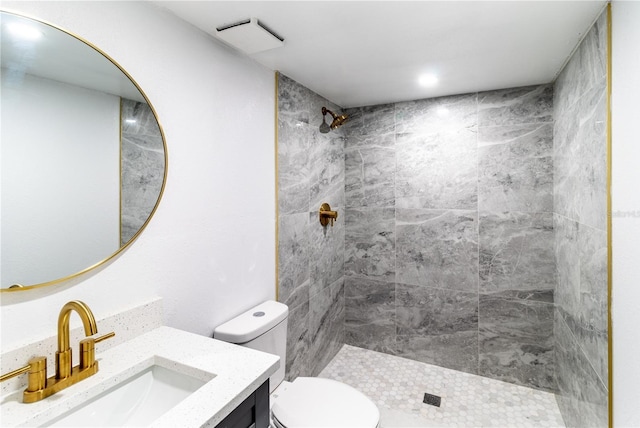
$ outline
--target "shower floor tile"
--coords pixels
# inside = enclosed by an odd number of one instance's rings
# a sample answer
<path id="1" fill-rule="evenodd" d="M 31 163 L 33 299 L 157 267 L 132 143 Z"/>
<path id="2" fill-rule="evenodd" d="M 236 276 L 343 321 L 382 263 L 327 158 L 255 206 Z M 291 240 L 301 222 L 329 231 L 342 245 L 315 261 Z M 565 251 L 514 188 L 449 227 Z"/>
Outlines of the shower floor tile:
<path id="1" fill-rule="evenodd" d="M 353 386 L 371 398 L 381 410 L 381 428 L 439 427 L 565 427 L 553 394 L 504 382 L 347 345 L 344 345 L 336 356 L 318 376 L 337 380 Z M 441 397 L 440 408 L 423 402 L 426 393 Z"/>

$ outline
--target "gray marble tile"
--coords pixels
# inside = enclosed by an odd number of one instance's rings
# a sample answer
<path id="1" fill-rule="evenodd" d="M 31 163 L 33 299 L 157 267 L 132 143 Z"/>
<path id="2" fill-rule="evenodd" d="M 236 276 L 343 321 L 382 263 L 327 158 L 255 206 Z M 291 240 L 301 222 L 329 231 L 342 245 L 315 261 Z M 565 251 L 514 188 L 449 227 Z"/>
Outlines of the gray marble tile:
<path id="1" fill-rule="evenodd" d="M 608 261 L 607 232 L 596 229 L 583 225 L 579 225 L 578 234 L 578 240 L 580 267 L 580 289 L 582 310 L 581 317 L 592 328 L 598 330 L 607 330 L 607 302 L 608 274 L 607 269 Z"/>
<path id="2" fill-rule="evenodd" d="M 369 278 L 393 282 L 395 278 L 395 210 L 391 208 L 372 208 L 362 209 L 346 208 L 344 217 L 345 227 L 345 274 L 353 276 L 365 276 Z"/>
<path id="3" fill-rule="evenodd" d="M 558 77 L 554 86 L 554 103 L 560 103 L 566 106 L 572 105 L 586 92 L 593 87 L 601 85 L 606 78 L 607 68 L 607 20 L 605 11 L 600 16 Z"/>
<path id="4" fill-rule="evenodd" d="M 397 103 L 395 111 L 396 115 L 396 133 L 412 133 L 424 135 L 466 129 L 474 129 L 477 124 L 477 93 L 426 99 Z"/>
<path id="5" fill-rule="evenodd" d="M 553 392 L 557 391 L 554 371 L 553 304 L 510 299 L 500 295 L 487 295 L 481 294 L 479 302 L 479 374 L 508 382 Z"/>
<path id="6" fill-rule="evenodd" d="M 309 368 L 312 376 L 316 376 L 329 362 L 345 342 L 344 325 L 345 319 L 344 276 L 334 283 L 310 297 L 309 305 L 310 309 L 309 314 L 310 364 Z"/>
<path id="7" fill-rule="evenodd" d="M 596 229 L 560 215 L 555 214 L 556 234 L 557 286 L 556 297 L 558 306 L 565 322 L 579 342 L 586 355 L 605 385 L 607 385 L 608 356 L 607 347 L 607 291 L 607 239 L 605 230 Z"/>
<path id="8" fill-rule="evenodd" d="M 479 128 L 478 140 L 481 146 L 478 150 L 478 206 L 480 210 L 496 211 L 549 212 L 553 211 L 553 127 L 551 123 L 500 126 Z"/>
<path id="9" fill-rule="evenodd" d="M 344 146 L 344 137 L 338 132 L 333 131 L 327 134 L 313 133 L 310 148 L 310 203 L 309 210 L 312 211 L 319 209 L 320 205 L 325 202 L 329 203 L 331 207 L 338 206 L 345 206 L 345 169 Z"/>
<path id="10" fill-rule="evenodd" d="M 477 215 L 476 211 L 456 210 L 434 210 L 396 209 L 396 282 L 401 282 L 406 284 L 421 285 L 456 290 L 478 292 L 478 238 Z"/>
<path id="11" fill-rule="evenodd" d="M 556 212 L 585 224 L 606 231 L 606 87 L 602 85 L 594 88 L 584 94 L 575 104 L 564 109 L 562 105 L 556 109 L 557 119 L 555 124 L 554 171 L 554 205 Z"/>
<path id="12" fill-rule="evenodd" d="M 346 134 L 345 141 L 345 150 L 353 149 L 357 147 L 374 148 L 391 148 L 395 146 L 395 134 L 374 134 L 370 135 L 350 134 Z"/>
<path id="13" fill-rule="evenodd" d="M 607 390 L 608 381 L 607 312 L 606 172 L 606 66 L 607 24 L 605 10 L 586 36 L 556 81 L 554 89 L 554 209 L 555 213 L 557 276 L 555 329 L 558 390 L 557 401 L 567 426 L 608 427 Z"/>
<path id="14" fill-rule="evenodd" d="M 279 178 L 279 205 L 281 213 L 289 213 L 316 210 L 322 202 L 344 206 L 344 133 L 339 129 L 323 135 L 318 129 L 322 119 L 321 108 L 325 106 L 334 111 L 340 111 L 336 106 L 312 91 L 280 73 L 278 92 L 278 111 L 279 139 L 278 144 Z"/>
<path id="15" fill-rule="evenodd" d="M 393 135 L 395 131 L 395 104 L 383 104 L 378 105 L 353 108 L 344 110 L 344 113 L 348 115 L 349 119 L 345 124 L 345 136 L 360 138 L 368 136 L 377 137 L 382 137 L 386 135 Z"/>
<path id="16" fill-rule="evenodd" d="M 585 161 L 590 164 L 598 160 L 602 160 L 604 155 L 603 144 L 606 138 L 606 88 L 604 83 L 585 92 L 572 106 L 559 105 L 556 109 L 556 120 L 554 132 L 556 143 L 554 147 L 554 154 L 562 161 L 572 157 L 574 162 L 579 160 L 578 156 L 586 156 Z M 559 165 L 565 167 L 564 163 Z M 562 168 L 559 172 L 563 172 Z"/>
<path id="17" fill-rule="evenodd" d="M 577 316 L 566 312 L 561 308 L 557 308 L 557 312 L 570 331 L 573 338 L 580 348 L 580 352 L 604 387 L 608 388 L 608 340 L 607 329 L 599 329 L 589 324 L 589 320 L 584 318 L 581 314 Z"/>
<path id="18" fill-rule="evenodd" d="M 441 133 L 421 134 L 397 134 L 396 139 L 396 207 L 409 208 L 457 209 L 477 209 L 477 137 L 475 128 L 455 128 Z"/>
<path id="19" fill-rule="evenodd" d="M 300 376 L 311 376 L 311 372 L 309 368 L 309 352 L 310 348 L 309 327 L 309 300 L 297 307 L 289 307 L 289 312 L 287 328 L 286 370 L 285 377 L 287 380 L 291 381 Z"/>
<path id="20" fill-rule="evenodd" d="M 540 85 L 494 91 L 482 92 L 478 94 L 478 126 L 508 125 L 544 122 L 553 122 L 553 85 Z"/>
<path id="21" fill-rule="evenodd" d="M 278 118 L 292 124 L 308 125 L 317 132 L 322 121 L 322 107 L 326 107 L 336 113 L 342 112 L 339 107 L 311 90 L 298 83 L 294 80 L 280 73 L 278 83 Z"/>
<path id="22" fill-rule="evenodd" d="M 578 234 L 578 223 L 558 214 L 554 214 L 555 250 L 557 277 L 557 284 L 554 299 L 555 303 L 565 311 L 571 313 L 576 313 L 579 307 L 580 297 L 580 268 Z"/>
<path id="23" fill-rule="evenodd" d="M 478 294 L 474 293 L 398 283 L 397 287 L 397 335 L 412 335 L 424 336 L 446 334 L 455 334 L 461 332 L 477 332 L 478 326 Z"/>
<path id="24" fill-rule="evenodd" d="M 553 147 L 553 122 L 542 122 L 538 123 L 530 123 L 511 125 L 484 126 L 478 128 L 478 147 L 485 147 L 518 143 L 523 146 L 523 150 L 527 148 L 536 156 L 548 156 L 552 155 Z"/>
<path id="25" fill-rule="evenodd" d="M 343 130 L 344 134 L 347 139 L 358 138 L 364 136 L 362 129 L 364 127 L 363 108 L 361 107 L 346 108 L 342 112 L 348 116 L 348 121 L 343 124 L 340 129 Z M 372 135 L 375 139 L 378 136 Z"/>
<path id="26" fill-rule="evenodd" d="M 345 343 L 367 349 L 393 354 L 395 349 L 396 329 L 396 311 L 395 284 L 376 280 L 369 278 L 346 276 L 345 281 Z"/>
<path id="27" fill-rule="evenodd" d="M 556 312 L 555 320 L 556 364 L 558 391 L 556 398 L 564 420 L 567 427 L 594 427 L 603 428 L 608 426 L 608 391 L 596 374 L 561 316 Z"/>
<path id="28" fill-rule="evenodd" d="M 578 301 L 566 309 L 560 305 L 558 311 L 576 339 L 590 364 L 595 370 L 601 382 L 608 388 L 608 312 L 607 295 L 608 291 L 607 266 L 607 233 L 584 225 L 578 225 L 578 235 L 577 246 L 579 265 L 579 289 L 572 293 L 578 296 Z"/>
<path id="29" fill-rule="evenodd" d="M 515 212 L 503 213 L 481 212 L 479 219 L 479 264 L 480 292 L 484 293 L 509 290 L 532 291 L 554 290 L 556 282 L 555 254 L 554 247 L 553 215 L 549 213 L 537 213 L 532 214 Z"/>
<path id="30" fill-rule="evenodd" d="M 345 159 L 344 163 L 345 169 L 344 177 L 345 183 L 345 198 L 347 207 L 362 207 L 366 206 L 379 207 L 393 207 L 395 203 L 395 170 L 396 166 L 395 151 L 393 147 L 366 146 L 353 148 L 345 150 Z"/>
<path id="31" fill-rule="evenodd" d="M 293 308 L 309 300 L 309 240 L 307 236 L 309 225 L 309 213 L 296 214 L 281 216 L 279 220 L 278 249 L 278 258 L 279 300 Z"/>
<path id="32" fill-rule="evenodd" d="M 308 126 L 299 126 L 279 119 L 278 126 L 278 194 L 279 211 L 280 215 L 305 212 L 309 211 L 310 183 L 309 164 L 310 130 Z"/>
<path id="33" fill-rule="evenodd" d="M 422 362 L 474 374 L 478 374 L 478 355 L 477 351 L 478 347 L 478 335 L 477 331 L 469 331 L 465 332 L 423 336 L 417 335 L 397 336 L 397 350 L 396 355 Z"/>
<path id="34" fill-rule="evenodd" d="M 318 211 L 309 213 L 309 229 L 308 233 L 310 245 L 309 259 L 310 263 L 310 295 L 316 294 L 321 290 L 328 287 L 339 279 L 344 275 L 345 251 L 345 229 L 344 210 L 340 207 L 333 207 L 331 208 L 338 211 L 338 219 L 334 222 L 334 226 L 328 225 L 323 227 L 319 222 Z"/>
<path id="35" fill-rule="evenodd" d="M 317 94 L 285 76 L 280 74 L 278 92 L 278 107 L 279 135 L 278 147 L 279 175 L 279 250 L 280 300 L 288 304 L 290 308 L 287 345 L 287 377 L 290 381 L 296 377 L 314 375 L 344 341 L 343 298 L 331 299 L 331 292 L 341 294 L 342 286 L 340 281 L 344 274 L 344 165 L 344 126 L 327 134 L 321 134 L 318 129 L 322 121 L 321 108 L 325 106 L 336 113 L 341 112 L 338 107 Z M 322 228 L 318 220 L 318 210 L 322 202 L 327 202 L 341 214 L 333 227 Z"/>
<path id="36" fill-rule="evenodd" d="M 311 91 L 296 82 L 292 79 L 280 73 L 278 80 L 278 115 L 280 119 L 290 122 L 297 122 L 309 124 L 312 116 L 312 105 L 308 102 L 312 96 Z M 317 123 L 319 127 L 322 120 Z M 321 118 L 321 112 L 318 116 Z"/>
<path id="37" fill-rule="evenodd" d="M 509 300 L 519 300 L 539 302 L 554 304 L 554 289 L 547 289 L 545 290 L 507 290 L 499 291 L 491 293 L 492 295 L 497 296 Z"/>
<path id="38" fill-rule="evenodd" d="M 593 31 L 597 34 L 593 41 L 588 49 L 592 51 L 592 63 L 597 65 L 592 68 L 593 71 L 594 81 L 600 81 L 603 75 L 606 79 L 607 73 L 607 60 L 608 56 L 607 52 L 608 40 L 608 17 L 606 8 L 604 8 L 590 31 Z"/>
<path id="39" fill-rule="evenodd" d="M 579 140 L 575 137 L 580 131 L 580 121 L 577 116 L 579 114 L 577 105 L 566 105 L 559 101 L 554 107 L 554 173 L 555 184 L 554 191 L 557 192 L 558 178 L 577 173 L 575 162 L 575 158 L 577 154 Z"/>
<path id="40" fill-rule="evenodd" d="M 121 226 L 120 245 L 125 244 L 135 235 L 148 219 L 158 200 L 162 187 L 165 170 L 165 155 L 162 137 L 159 126 L 151 109 L 147 104 L 122 98 L 121 113 L 123 119 L 135 119 L 136 123 L 128 123 L 122 120 L 121 147 L 121 208 L 120 212 Z"/>

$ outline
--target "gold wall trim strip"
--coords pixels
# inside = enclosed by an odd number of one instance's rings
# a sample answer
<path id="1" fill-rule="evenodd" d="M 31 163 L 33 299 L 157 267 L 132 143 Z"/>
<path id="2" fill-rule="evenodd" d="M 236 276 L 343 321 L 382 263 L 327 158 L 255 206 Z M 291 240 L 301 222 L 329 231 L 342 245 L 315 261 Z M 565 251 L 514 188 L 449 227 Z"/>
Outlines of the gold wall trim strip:
<path id="1" fill-rule="evenodd" d="M 277 70 L 274 74 L 275 78 L 275 115 L 274 113 L 275 121 L 275 144 L 274 142 L 275 151 L 274 155 L 275 159 L 275 297 L 276 301 L 279 301 L 279 196 L 278 198 L 279 192 L 278 179 L 279 175 L 278 162 L 278 106 L 279 80 L 279 73 Z"/>
<path id="2" fill-rule="evenodd" d="M 607 6 L 607 116 L 607 185 L 607 280 L 607 286 L 608 340 L 608 417 L 609 427 L 613 428 L 613 336 L 612 307 L 612 256 L 613 252 L 612 247 L 612 111 L 611 107 L 612 81 L 612 25 L 611 2 Z"/>

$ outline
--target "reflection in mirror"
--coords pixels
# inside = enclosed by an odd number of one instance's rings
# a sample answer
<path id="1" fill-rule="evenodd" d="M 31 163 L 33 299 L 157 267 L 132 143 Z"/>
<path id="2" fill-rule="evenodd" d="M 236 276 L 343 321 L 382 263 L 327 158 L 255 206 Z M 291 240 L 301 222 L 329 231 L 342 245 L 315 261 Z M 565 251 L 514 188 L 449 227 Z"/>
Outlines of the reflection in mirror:
<path id="1" fill-rule="evenodd" d="M 162 132 L 151 107 L 139 89 L 115 63 L 90 45 L 52 26 L 2 11 L 0 16 L 2 29 L 1 64 L 2 68 L 0 140 L 1 160 L 1 254 L 0 282 L 4 290 L 17 282 L 26 286 L 53 283 L 95 267 L 110 258 L 131 242 L 147 223 L 159 202 L 165 180 L 166 152 Z"/>
<path id="2" fill-rule="evenodd" d="M 155 204 L 162 189 L 163 179 L 165 171 L 164 156 L 164 145 L 158 124 L 152 111 L 146 103 L 123 99 L 121 106 L 122 110 L 121 157 L 121 210 L 120 217 L 121 223 L 120 246 L 125 245 L 142 228 Z"/>

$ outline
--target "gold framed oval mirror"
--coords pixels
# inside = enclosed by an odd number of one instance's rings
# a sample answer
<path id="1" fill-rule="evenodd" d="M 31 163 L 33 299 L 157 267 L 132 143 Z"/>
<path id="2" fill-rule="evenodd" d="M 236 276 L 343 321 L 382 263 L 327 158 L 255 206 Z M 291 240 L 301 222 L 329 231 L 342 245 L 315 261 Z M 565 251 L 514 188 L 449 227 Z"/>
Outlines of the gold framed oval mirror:
<path id="1" fill-rule="evenodd" d="M 167 178 L 167 151 L 165 137 L 154 110 L 141 88 L 120 65 L 94 45 L 54 25 L 5 11 L 0 11 L 2 72 L 0 138 L 1 184 L 0 221 L 0 283 L 2 292 L 25 290 L 59 283 L 91 271 L 116 256 L 134 241 L 149 223 L 161 200 Z"/>

